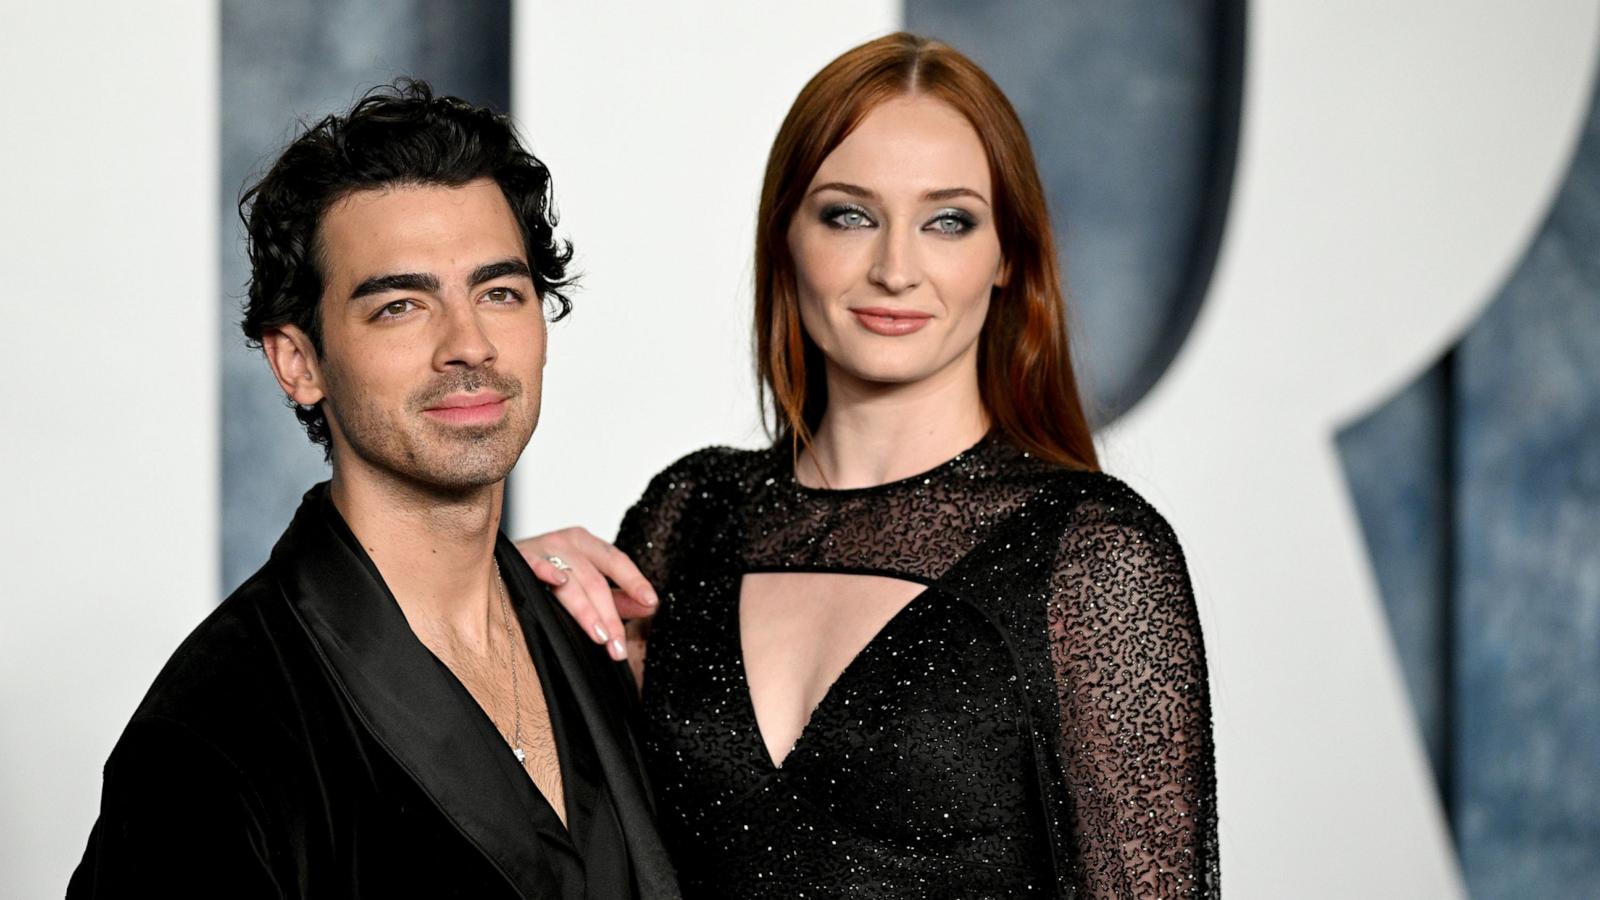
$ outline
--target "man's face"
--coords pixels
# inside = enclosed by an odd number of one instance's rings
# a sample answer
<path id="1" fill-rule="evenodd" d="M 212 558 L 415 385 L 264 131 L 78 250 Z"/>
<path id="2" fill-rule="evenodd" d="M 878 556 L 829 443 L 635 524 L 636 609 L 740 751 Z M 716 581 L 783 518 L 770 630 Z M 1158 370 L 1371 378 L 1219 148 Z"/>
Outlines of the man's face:
<path id="1" fill-rule="evenodd" d="M 358 192 L 334 204 L 323 217 L 319 239 L 326 285 L 322 299 L 323 354 L 309 364 L 331 429 L 335 465 L 346 476 L 364 468 L 428 487 L 457 490 L 495 484 L 507 475 L 528 441 L 538 419 L 546 334 L 542 306 L 531 279 L 522 237 L 510 207 L 494 181 L 485 178 L 459 187 L 401 186 Z"/>

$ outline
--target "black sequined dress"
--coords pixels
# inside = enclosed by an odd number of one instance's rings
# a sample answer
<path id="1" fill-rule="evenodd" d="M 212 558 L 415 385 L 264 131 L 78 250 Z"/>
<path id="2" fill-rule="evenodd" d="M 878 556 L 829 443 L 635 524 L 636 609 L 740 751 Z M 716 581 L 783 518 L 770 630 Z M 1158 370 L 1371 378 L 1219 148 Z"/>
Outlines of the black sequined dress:
<path id="1" fill-rule="evenodd" d="M 791 898 L 1214 897 L 1219 895 L 1214 769 L 1205 661 L 1195 607 L 1180 547 L 1167 523 L 1131 489 L 1110 476 L 1049 465 L 993 436 L 924 475 L 860 490 L 809 489 L 794 480 L 788 448 L 752 452 L 713 447 L 690 455 L 659 474 L 625 518 L 618 541 L 657 587 L 664 601 L 651 632 L 645 675 L 646 753 L 660 799 L 661 827 L 688 898 Z M 864 647 L 829 690 L 780 767 L 773 765 L 757 727 L 743 669 L 737 601 L 743 573 L 801 571 L 889 575 L 927 586 Z"/>

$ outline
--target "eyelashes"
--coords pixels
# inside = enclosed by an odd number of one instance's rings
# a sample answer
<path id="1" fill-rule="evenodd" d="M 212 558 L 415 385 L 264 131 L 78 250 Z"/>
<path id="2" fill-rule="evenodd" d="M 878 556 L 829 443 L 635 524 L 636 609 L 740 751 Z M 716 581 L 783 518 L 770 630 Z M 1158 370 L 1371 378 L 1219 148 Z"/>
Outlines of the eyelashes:
<path id="1" fill-rule="evenodd" d="M 369 318 L 374 321 L 380 321 L 397 319 L 405 315 L 416 305 L 413 301 L 406 299 L 400 299 L 386 303 L 377 309 Z"/>
<path id="2" fill-rule="evenodd" d="M 852 231 L 875 227 L 878 223 L 866 209 L 856 204 L 844 203 L 835 203 L 826 205 L 820 212 L 819 219 L 825 225 L 838 231 Z M 964 209 L 952 207 L 939 210 L 922 226 L 922 230 L 945 236 L 955 237 L 963 235 L 978 227 L 978 218 Z"/>
<path id="3" fill-rule="evenodd" d="M 414 300 L 403 297 L 383 303 L 367 317 L 373 322 L 394 321 L 404 318 L 420 305 Z M 520 306 L 526 302 L 526 295 L 521 291 L 507 286 L 496 286 L 484 291 L 479 298 L 479 302 L 495 306 Z"/>
<path id="4" fill-rule="evenodd" d="M 856 204 L 835 203 L 827 205 L 821 212 L 820 216 L 822 223 L 839 230 L 856 230 L 877 224 L 864 209 Z"/>
<path id="5" fill-rule="evenodd" d="M 495 287 L 485 292 L 484 297 L 487 301 L 503 305 L 511 305 L 523 303 L 525 298 L 522 292 L 508 287 Z"/>
<path id="6" fill-rule="evenodd" d="M 930 223 L 923 227 L 948 235 L 957 235 L 964 234 L 978 226 L 977 218 L 964 210 L 953 208 L 940 211 Z"/>

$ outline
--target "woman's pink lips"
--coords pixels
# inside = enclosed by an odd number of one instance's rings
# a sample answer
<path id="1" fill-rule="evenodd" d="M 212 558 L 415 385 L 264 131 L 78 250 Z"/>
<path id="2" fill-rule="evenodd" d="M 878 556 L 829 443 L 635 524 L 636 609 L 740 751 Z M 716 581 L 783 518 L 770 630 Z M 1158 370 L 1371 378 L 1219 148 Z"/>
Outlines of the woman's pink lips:
<path id="1" fill-rule="evenodd" d="M 490 392 L 481 395 L 459 394 L 451 395 L 437 406 L 425 409 L 423 413 L 432 418 L 449 424 L 466 425 L 484 424 L 498 420 L 504 414 L 505 398 L 498 393 Z"/>
<path id="2" fill-rule="evenodd" d="M 930 314 L 913 311 L 874 307 L 849 309 L 864 327 L 877 334 L 889 336 L 899 336 L 916 332 L 926 325 L 931 318 Z"/>

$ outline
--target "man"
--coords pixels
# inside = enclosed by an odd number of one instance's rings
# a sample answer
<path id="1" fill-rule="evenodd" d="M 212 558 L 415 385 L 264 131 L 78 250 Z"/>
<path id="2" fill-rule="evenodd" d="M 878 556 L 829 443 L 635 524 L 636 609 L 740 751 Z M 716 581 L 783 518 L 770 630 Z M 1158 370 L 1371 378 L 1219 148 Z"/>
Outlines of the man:
<path id="1" fill-rule="evenodd" d="M 529 439 L 538 417 L 546 337 L 545 304 L 561 316 L 571 307 L 561 292 L 571 251 L 553 238 L 548 173 L 517 141 L 505 119 L 411 83 L 367 95 L 345 116 L 327 118 L 301 135 L 243 200 L 252 272 L 243 331 L 259 345 L 312 440 L 327 447 L 333 478 L 311 490 L 267 562 L 179 647 L 137 710 L 106 765 L 101 813 L 68 896 L 412 896 L 608 898 L 678 896 L 656 831 L 641 762 L 626 721 L 634 705 L 626 669 L 589 641 L 558 608 L 499 530 L 504 480 Z"/>

